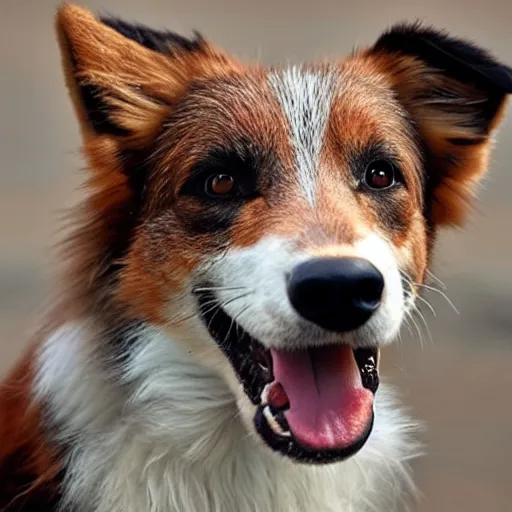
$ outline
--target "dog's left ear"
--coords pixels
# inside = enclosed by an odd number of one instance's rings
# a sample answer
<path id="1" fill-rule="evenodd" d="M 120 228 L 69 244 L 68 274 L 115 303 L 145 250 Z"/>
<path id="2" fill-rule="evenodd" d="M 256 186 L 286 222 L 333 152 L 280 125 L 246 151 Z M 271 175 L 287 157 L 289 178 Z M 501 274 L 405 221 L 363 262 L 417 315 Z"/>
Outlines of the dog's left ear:
<path id="1" fill-rule="evenodd" d="M 403 104 L 418 132 L 426 152 L 426 169 L 427 217 L 433 226 L 445 224 L 460 224 L 464 218 L 474 185 L 487 168 L 492 133 L 500 121 L 507 94 L 512 93 L 512 69 L 498 62 L 486 51 L 468 42 L 451 37 L 444 33 L 416 24 L 396 26 L 381 36 L 372 48 L 368 50 L 368 56 L 376 62 L 380 71 L 387 75 L 399 101 Z"/>

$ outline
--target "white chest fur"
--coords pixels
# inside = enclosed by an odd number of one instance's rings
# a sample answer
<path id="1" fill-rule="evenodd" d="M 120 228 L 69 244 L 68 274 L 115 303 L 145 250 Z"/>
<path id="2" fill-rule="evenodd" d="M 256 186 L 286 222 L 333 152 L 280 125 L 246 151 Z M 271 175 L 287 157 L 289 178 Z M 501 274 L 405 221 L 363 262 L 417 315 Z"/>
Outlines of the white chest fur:
<path id="1" fill-rule="evenodd" d="M 326 466 L 306 466 L 278 457 L 249 434 L 238 418 L 233 396 L 222 379 L 183 352 L 180 345 L 161 333 L 146 328 L 143 340 L 135 346 L 133 355 L 124 373 L 125 382 L 114 382 L 101 356 L 90 325 L 83 323 L 64 326 L 47 339 L 40 354 L 39 375 L 35 388 L 36 397 L 47 401 L 56 424 L 60 426 L 58 437 L 69 445 L 64 495 L 66 502 L 82 512 L 361 512 L 369 510 L 392 511 L 405 486 L 410 484 L 407 472 L 407 461 L 416 454 L 416 447 L 409 437 L 414 426 L 394 404 L 387 387 L 381 386 L 376 401 L 376 419 L 373 433 L 365 446 L 356 456 L 345 462 Z"/>

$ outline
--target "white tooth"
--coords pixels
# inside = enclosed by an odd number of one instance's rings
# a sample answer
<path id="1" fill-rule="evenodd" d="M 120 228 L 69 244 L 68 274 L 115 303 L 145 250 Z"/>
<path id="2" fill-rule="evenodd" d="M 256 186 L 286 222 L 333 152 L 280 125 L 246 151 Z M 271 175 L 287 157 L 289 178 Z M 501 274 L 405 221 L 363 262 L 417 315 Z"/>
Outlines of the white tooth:
<path id="1" fill-rule="evenodd" d="M 269 406 L 267 406 L 263 409 L 263 413 L 269 425 L 275 434 L 279 435 L 283 435 L 283 430 L 273 416 Z"/>
<path id="2" fill-rule="evenodd" d="M 282 433 L 281 431 L 281 436 L 286 437 L 291 437 L 291 432 L 289 431 L 283 431 Z"/>
<path id="3" fill-rule="evenodd" d="M 268 403 L 268 397 L 270 389 L 270 388 L 273 383 L 268 383 L 264 388 L 260 396 L 261 400 L 261 403 L 264 404 Z"/>
<path id="4" fill-rule="evenodd" d="M 268 370 L 263 364 L 259 363 L 258 362 L 259 367 L 264 371 L 267 372 Z"/>

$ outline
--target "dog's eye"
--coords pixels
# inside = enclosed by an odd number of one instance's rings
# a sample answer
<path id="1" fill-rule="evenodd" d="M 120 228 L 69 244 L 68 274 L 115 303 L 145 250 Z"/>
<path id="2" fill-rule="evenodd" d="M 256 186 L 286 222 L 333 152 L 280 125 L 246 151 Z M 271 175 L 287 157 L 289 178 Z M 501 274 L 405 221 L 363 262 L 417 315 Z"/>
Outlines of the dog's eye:
<path id="1" fill-rule="evenodd" d="M 369 165 L 366 169 L 364 180 L 367 186 L 373 189 L 383 190 L 392 187 L 396 182 L 396 174 L 397 172 L 395 166 L 389 160 L 376 160 Z"/>
<path id="2" fill-rule="evenodd" d="M 205 182 L 205 193 L 209 196 L 214 198 L 229 197 L 232 195 L 235 190 L 235 181 L 234 177 L 228 174 L 211 174 Z"/>

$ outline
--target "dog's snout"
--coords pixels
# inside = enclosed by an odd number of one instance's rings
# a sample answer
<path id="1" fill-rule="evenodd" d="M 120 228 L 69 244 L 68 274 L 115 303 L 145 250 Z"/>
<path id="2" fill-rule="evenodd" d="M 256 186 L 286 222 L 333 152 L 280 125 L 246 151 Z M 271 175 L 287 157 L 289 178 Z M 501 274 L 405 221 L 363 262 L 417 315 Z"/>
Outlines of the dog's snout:
<path id="1" fill-rule="evenodd" d="M 288 282 L 288 296 L 293 307 L 302 317 L 330 331 L 345 332 L 353 330 L 365 323 L 371 316 L 380 304 L 384 287 L 384 278 L 377 268 L 364 258 L 319 258 L 311 259 L 298 265 L 293 269 Z"/>

